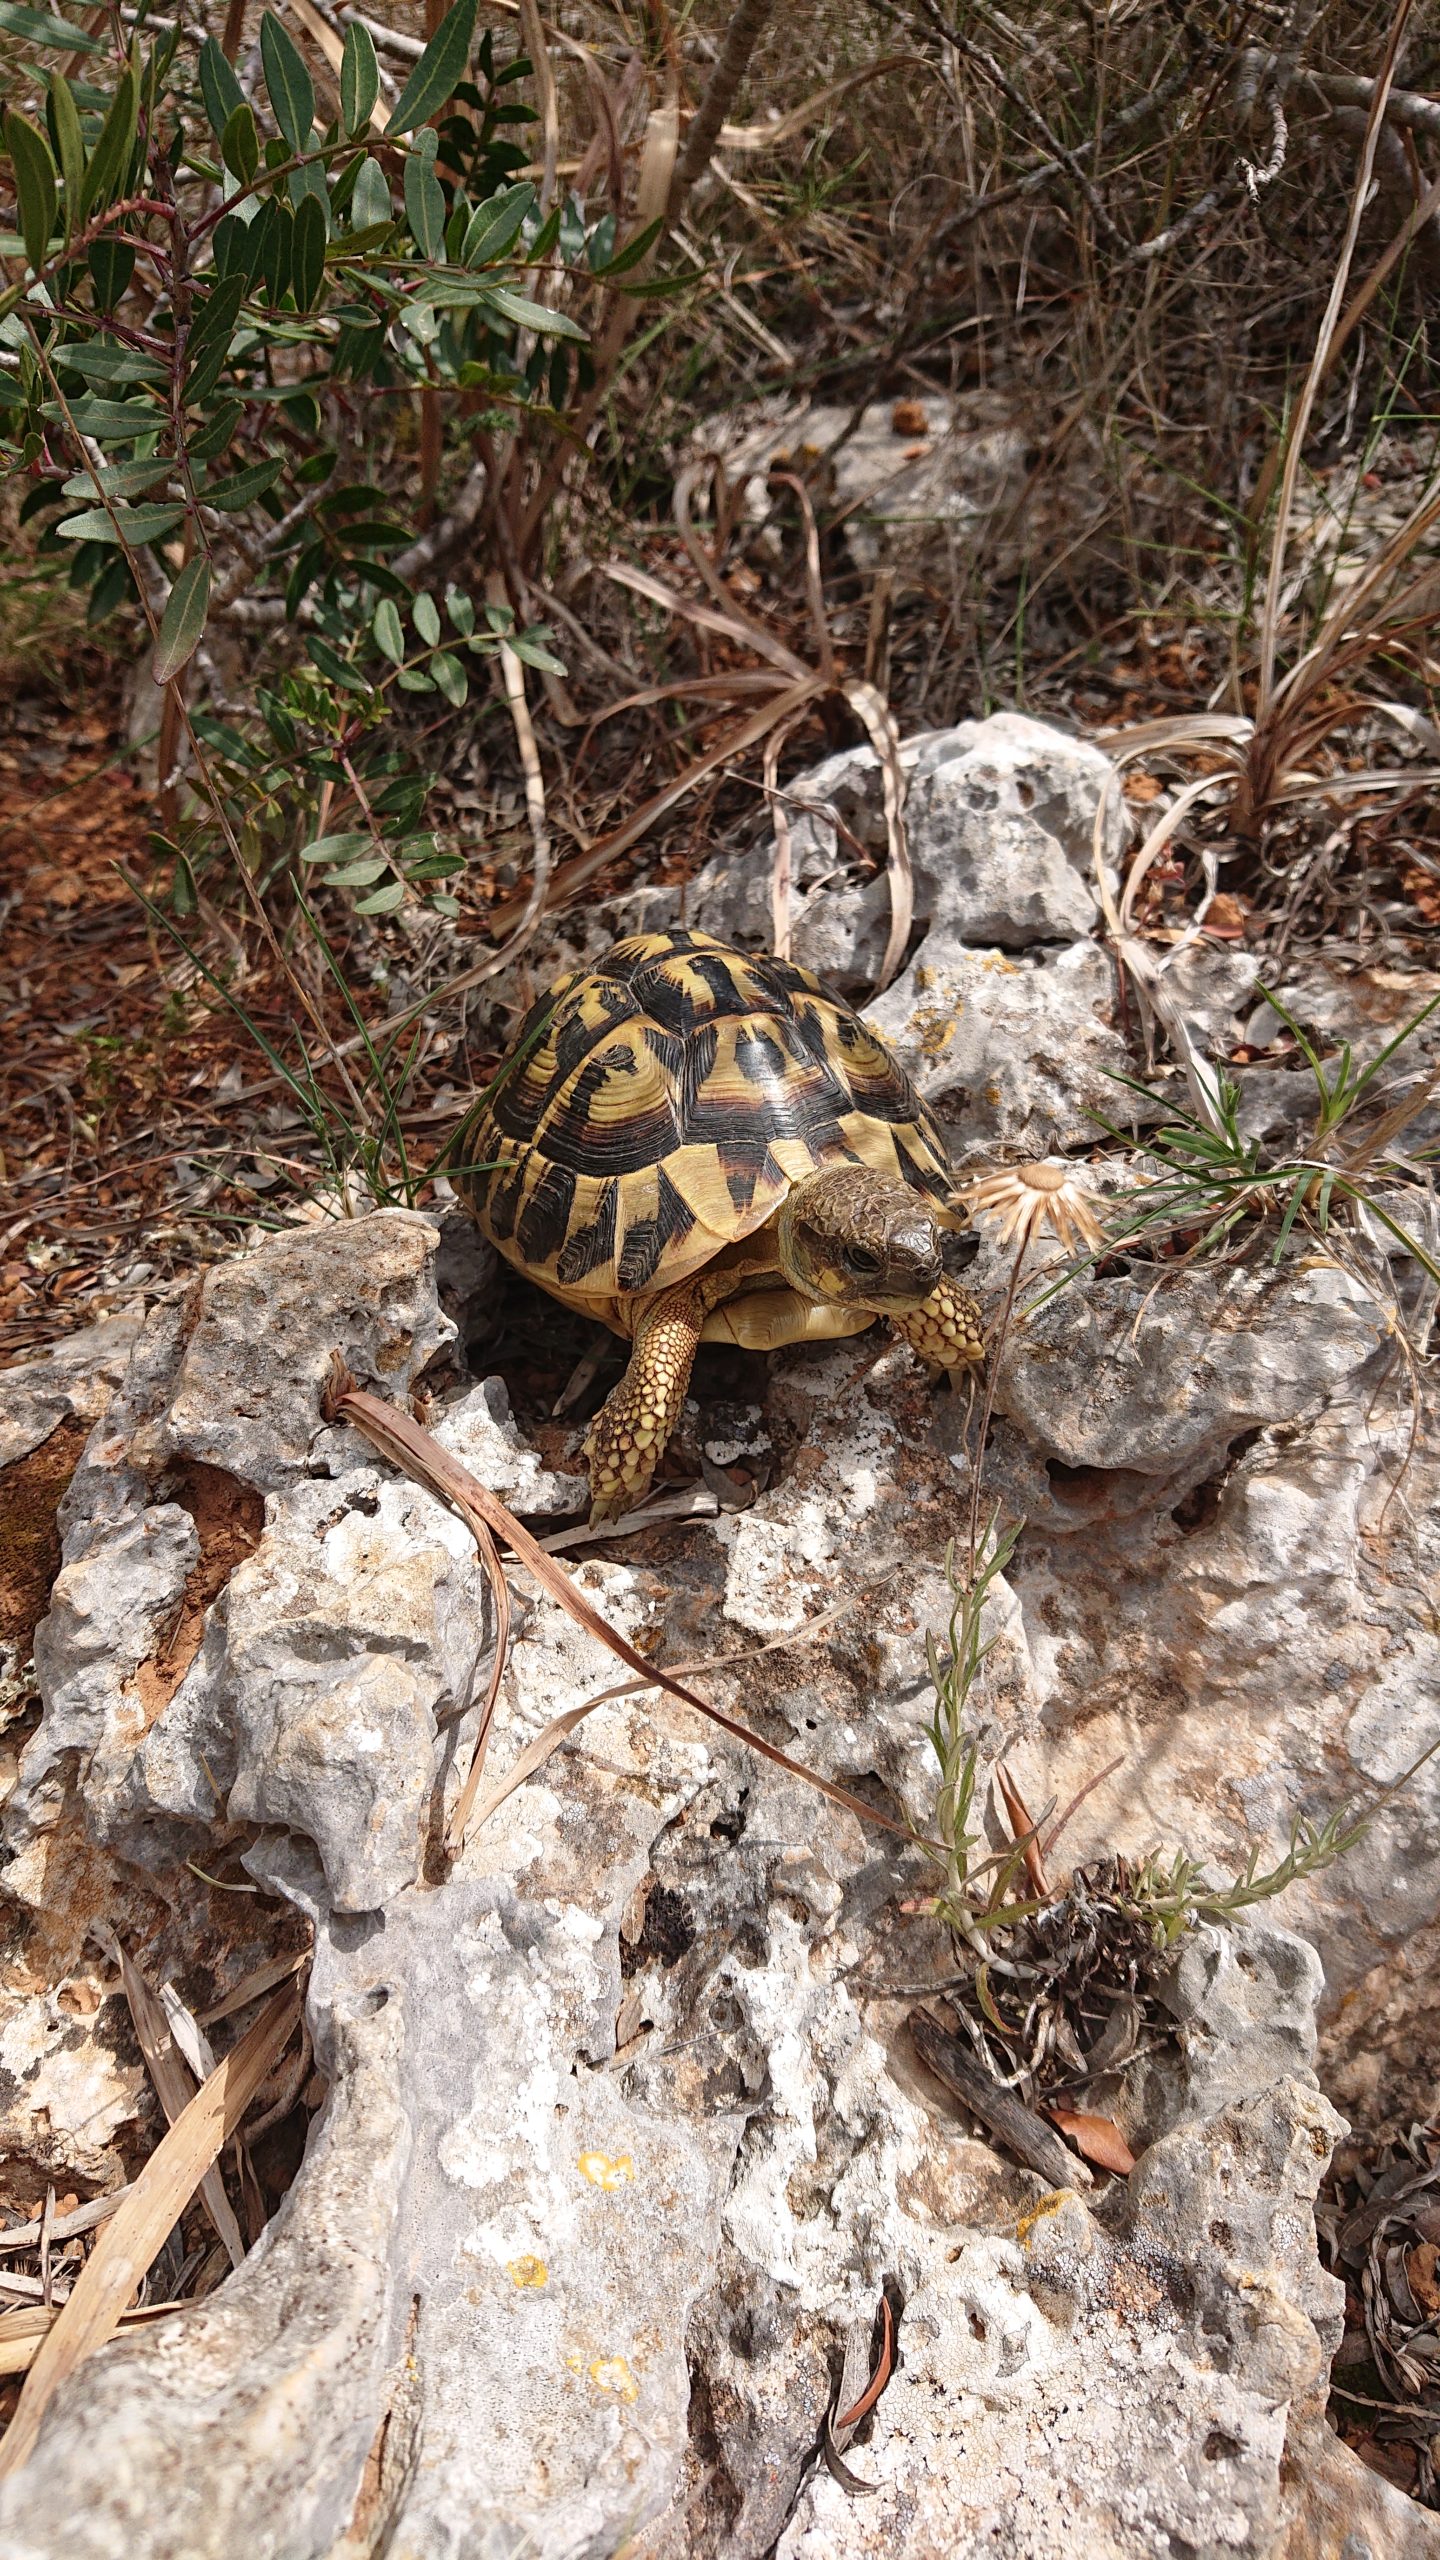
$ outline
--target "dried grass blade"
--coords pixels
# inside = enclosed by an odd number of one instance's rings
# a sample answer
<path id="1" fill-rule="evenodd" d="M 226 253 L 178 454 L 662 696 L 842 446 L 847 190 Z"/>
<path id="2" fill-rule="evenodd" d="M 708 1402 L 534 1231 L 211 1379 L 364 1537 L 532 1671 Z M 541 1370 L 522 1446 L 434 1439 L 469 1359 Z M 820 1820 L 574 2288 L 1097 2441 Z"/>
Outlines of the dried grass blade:
<path id="1" fill-rule="evenodd" d="M 802 661 L 762 625 L 751 621 L 731 600 L 707 560 L 702 568 L 703 548 L 691 535 L 691 555 L 708 587 L 721 601 L 708 606 L 697 599 L 684 596 L 647 572 L 620 561 L 604 563 L 604 573 L 610 580 L 720 636 L 742 645 L 746 644 L 793 679 L 812 677 Z M 681 519 L 681 494 L 686 475 L 677 483 L 675 503 L 677 524 L 685 532 Z"/>
<path id="2" fill-rule="evenodd" d="M 496 1610 L 496 1633 L 490 1677 L 482 1707 L 469 1770 L 447 1825 L 447 1844 L 457 1851 L 463 1847 L 487 1755 L 495 1708 L 509 1655 L 512 1629 L 512 1608 L 509 1587 L 493 1536 L 484 1524 L 470 1523 L 491 1588 Z"/>
<path id="3" fill-rule="evenodd" d="M 880 764 L 888 850 L 887 863 L 891 905 L 891 924 L 877 982 L 877 995 L 887 987 L 902 964 L 913 923 L 913 877 L 903 814 L 906 787 L 898 731 L 888 705 L 873 686 L 863 681 L 851 681 L 842 690 L 865 728 Z"/>
<path id="4" fill-rule="evenodd" d="M 0 2378 L 25 2373 L 33 2365 L 41 2345 L 60 2315 L 58 2310 L 48 2310 L 38 2303 L 24 2305 L 0 2318 Z M 184 2306 L 178 2302 L 160 2305 L 145 2305 L 123 2315 L 119 2326 L 123 2330 L 150 2324 L 159 2318 L 172 2315 Z"/>
<path id="5" fill-rule="evenodd" d="M 559 157 L 559 132 L 556 83 L 544 27 L 536 0 L 518 0 L 523 47 L 530 59 L 536 84 L 543 138 L 543 171 L 537 208 L 543 220 L 554 199 Z"/>
<path id="6" fill-rule="evenodd" d="M 487 1488 L 405 1413 L 351 1384 L 336 1355 L 336 1374 L 326 1408 L 330 1419 L 350 1422 L 388 1459 L 450 1506 L 473 1527 L 476 1519 L 507 1543 L 540 1584 L 589 1636 L 613 1653 L 648 1686 L 657 1687 L 863 1821 L 910 1842 L 921 1838 L 910 1826 L 883 1813 L 863 1799 L 798 1762 L 745 1725 L 690 1690 L 669 1671 L 648 1662 L 600 1614 L 558 1563 Z"/>
<path id="7" fill-rule="evenodd" d="M 478 1830 L 521 1784 L 543 1764 L 583 1719 L 601 1706 L 623 1698 L 645 1694 L 659 1684 L 654 1677 L 617 1683 L 550 1721 L 530 1743 L 486 1798 L 475 1816 L 474 1828 Z M 769 1652 L 788 1649 L 810 1638 L 847 1613 L 863 1595 L 855 1594 L 811 1619 L 795 1632 L 775 1638 L 758 1647 L 673 1665 L 672 1676 L 689 1678 L 715 1670 L 738 1669 Z"/>
<path id="8" fill-rule="evenodd" d="M 834 687 L 838 679 L 832 640 L 825 611 L 818 533 L 810 492 L 804 480 L 796 473 L 777 471 L 772 473 L 773 480 L 793 487 L 799 503 L 804 527 L 807 595 L 820 669 L 828 686 Z"/>
<path id="9" fill-rule="evenodd" d="M 823 689 L 817 678 L 810 677 L 784 690 L 689 766 L 619 827 L 598 840 L 552 875 L 548 903 L 553 908 L 563 903 L 637 841 L 715 769 L 760 741 L 775 725 L 815 699 Z M 502 952 L 475 970 L 464 972 L 425 1000 L 432 1007 L 494 972 L 508 957 L 512 946 L 507 943 Z M 519 911 L 513 902 L 492 913 L 491 923 L 505 932 Z"/>
<path id="10" fill-rule="evenodd" d="M 1015 1844 L 1020 1847 L 1032 1890 L 1042 1901 L 1051 1899 L 1052 1889 L 1044 1867 L 1038 1834 L 1039 1826 L 1032 1819 L 1019 1790 L 1004 1764 L 997 1768 L 996 1777 Z"/>
<path id="11" fill-rule="evenodd" d="M 122 1944 L 107 1933 L 104 1942 L 119 1966 L 136 2036 L 169 2125 L 173 2126 L 195 2095 L 197 2078 L 176 2046 L 164 2006 Z M 247 2251 L 218 2167 L 210 2167 L 199 2181 L 199 2192 L 213 2226 L 234 2267 L 240 2266 Z"/>
<path id="12" fill-rule="evenodd" d="M 1401 44 L 1414 0 L 1398 0 L 1370 105 L 1344 238 L 1311 362 L 1285 441 L 1285 455 L 1260 622 L 1260 642 L 1256 697 L 1256 720 L 1262 723 L 1271 707 L 1279 634 L 1281 599 L 1290 523 L 1307 432 L 1340 317 L 1361 221 L 1368 199 L 1386 107 L 1395 76 Z"/>
<path id="13" fill-rule="evenodd" d="M 301 2007 L 298 1992 L 288 1989 L 277 1996 L 177 2118 L 133 2184 L 124 2203 L 108 2223 L 77 2280 L 69 2300 L 38 2350 L 0 2450 L 0 2479 L 11 2475 L 29 2461 L 46 2411 L 60 2384 L 113 2335 L 134 2291 L 207 2170 L 213 2164 L 296 2027 Z"/>
<path id="14" fill-rule="evenodd" d="M 198 2022 L 202 2028 L 208 2028 L 224 2020 L 302 1970 L 311 1960 L 312 1948 L 306 1947 L 291 1957 L 279 1958 L 257 1968 L 217 2004 L 199 2015 Z"/>

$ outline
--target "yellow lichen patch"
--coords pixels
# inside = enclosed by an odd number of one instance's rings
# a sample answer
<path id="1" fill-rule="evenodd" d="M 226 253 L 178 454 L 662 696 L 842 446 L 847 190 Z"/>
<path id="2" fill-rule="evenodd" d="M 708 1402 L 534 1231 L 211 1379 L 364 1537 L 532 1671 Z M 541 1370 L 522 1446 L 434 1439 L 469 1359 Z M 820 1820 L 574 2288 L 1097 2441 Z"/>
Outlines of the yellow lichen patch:
<path id="1" fill-rule="evenodd" d="M 639 2398 L 639 2385 L 626 2359 L 622 2355 L 598 2356 L 587 2367 L 590 2381 L 596 2389 L 630 2404 Z"/>
<path id="2" fill-rule="evenodd" d="M 1040 2199 L 1018 2219 L 1015 2228 L 1015 2238 L 1022 2246 L 1026 2244 L 1038 2224 L 1047 2217 L 1062 2210 L 1072 2198 L 1073 2190 L 1066 2189 L 1051 2192 Z"/>
<path id="3" fill-rule="evenodd" d="M 542 2288 L 548 2281 L 548 2269 L 544 2261 L 532 2254 L 524 2254 L 507 2263 L 505 2270 L 517 2288 Z"/>
<path id="4" fill-rule="evenodd" d="M 612 2157 L 598 2151 L 586 2151 L 579 2156 L 577 2164 L 580 2174 L 593 2184 L 607 2191 L 614 2190 L 634 2179 L 635 2173 L 632 2157 L 628 2154 Z"/>

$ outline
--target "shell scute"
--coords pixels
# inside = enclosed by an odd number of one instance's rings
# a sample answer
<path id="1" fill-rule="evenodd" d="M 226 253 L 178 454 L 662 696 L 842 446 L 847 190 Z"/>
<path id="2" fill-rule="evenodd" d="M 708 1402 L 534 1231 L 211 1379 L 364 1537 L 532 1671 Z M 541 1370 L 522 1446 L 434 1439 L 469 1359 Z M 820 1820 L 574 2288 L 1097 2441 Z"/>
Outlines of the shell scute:
<path id="1" fill-rule="evenodd" d="M 600 1311 L 678 1281 L 766 1223 L 793 1184 L 825 1164 L 859 1160 L 938 1201 L 952 1188 L 944 1142 L 902 1071 L 868 1026 L 809 972 L 787 962 L 741 952 L 693 930 L 628 936 L 590 973 L 571 973 L 531 1010 L 511 1064 L 462 1125 L 465 1165 L 453 1179 L 495 1244 L 543 1285 Z"/>

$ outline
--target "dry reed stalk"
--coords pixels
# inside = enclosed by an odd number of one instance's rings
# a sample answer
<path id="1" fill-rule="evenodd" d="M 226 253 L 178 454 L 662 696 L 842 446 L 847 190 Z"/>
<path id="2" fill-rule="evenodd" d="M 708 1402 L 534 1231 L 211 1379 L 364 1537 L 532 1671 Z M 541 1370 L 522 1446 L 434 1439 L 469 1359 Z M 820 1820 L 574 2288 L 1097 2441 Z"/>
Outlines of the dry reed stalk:
<path id="1" fill-rule="evenodd" d="M 113 2335 L 153 2259 L 288 2042 L 302 2013 L 299 1994 L 289 1989 L 278 1995 L 182 2111 L 145 2165 L 88 2258 L 61 2313 L 40 2344 L 0 2449 L 0 2479 L 10 2476 L 30 2459 L 49 2403 L 63 2382 Z"/>
<path id="2" fill-rule="evenodd" d="M 648 1687 L 657 1687 L 859 1819 L 912 1843 L 920 1839 L 911 1827 L 883 1813 L 848 1790 L 809 1769 L 687 1687 L 673 1672 L 649 1663 L 603 1618 L 569 1575 L 493 1494 L 405 1412 L 352 1385 L 337 1353 L 326 1408 L 328 1418 L 355 1426 L 384 1457 L 453 1508 L 474 1532 L 477 1521 L 494 1538 L 500 1538 L 586 1634 L 617 1656 Z"/>

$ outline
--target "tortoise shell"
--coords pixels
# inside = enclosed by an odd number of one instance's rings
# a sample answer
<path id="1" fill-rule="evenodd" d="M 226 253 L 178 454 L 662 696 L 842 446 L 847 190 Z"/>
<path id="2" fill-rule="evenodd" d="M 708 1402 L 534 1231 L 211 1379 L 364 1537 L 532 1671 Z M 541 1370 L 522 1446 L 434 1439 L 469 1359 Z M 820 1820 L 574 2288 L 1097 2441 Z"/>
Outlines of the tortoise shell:
<path id="1" fill-rule="evenodd" d="M 600 967 L 562 977 L 530 1012 L 512 1055 L 459 1131 L 450 1151 L 453 1182 L 493 1244 L 553 1295 L 630 1333 L 637 1304 L 681 1281 L 771 1221 L 792 1184 L 835 1162 L 860 1161 L 944 1207 L 954 1190 L 944 1142 L 932 1116 L 875 1032 L 803 967 L 739 951 L 696 931 L 635 934 L 617 944 Z"/>

